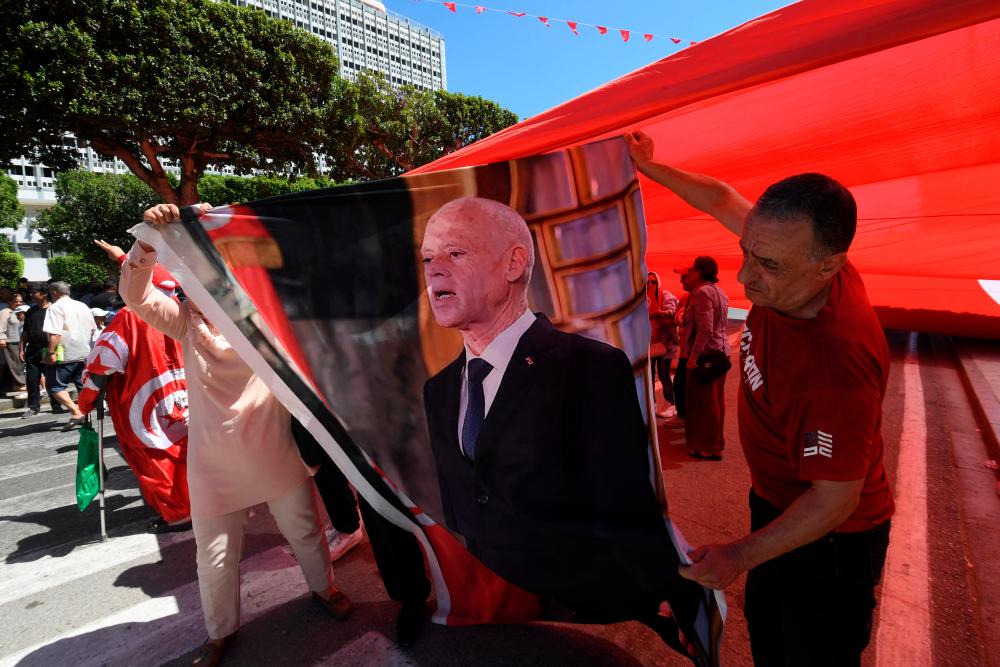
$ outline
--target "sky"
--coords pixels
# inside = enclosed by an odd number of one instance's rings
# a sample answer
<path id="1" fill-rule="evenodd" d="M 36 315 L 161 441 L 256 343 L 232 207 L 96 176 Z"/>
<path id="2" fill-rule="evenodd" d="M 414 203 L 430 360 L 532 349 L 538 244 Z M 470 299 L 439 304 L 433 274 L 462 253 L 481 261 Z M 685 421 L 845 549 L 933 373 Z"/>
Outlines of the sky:
<path id="1" fill-rule="evenodd" d="M 456 14 L 448 11 L 439 0 L 383 0 L 387 8 L 440 32 L 446 41 L 447 90 L 481 96 L 498 102 L 524 119 L 550 108 L 641 67 L 677 52 L 692 40 L 701 41 L 788 4 L 790 0 L 703 0 L 683 3 L 672 0 L 625 0 L 598 2 L 594 0 L 468 0 L 464 3 L 549 17 L 552 28 L 546 28 L 538 19 L 527 16 L 520 18 L 491 11 L 478 16 L 473 8 L 458 6 Z M 574 36 L 567 26 L 553 19 L 564 19 L 609 27 L 608 33 L 602 36 L 593 28 L 579 25 L 580 36 Z M 630 42 L 624 43 L 617 29 L 631 29 Z M 656 34 L 652 42 L 645 42 L 642 33 Z M 674 45 L 668 37 L 682 38 L 682 44 Z"/>

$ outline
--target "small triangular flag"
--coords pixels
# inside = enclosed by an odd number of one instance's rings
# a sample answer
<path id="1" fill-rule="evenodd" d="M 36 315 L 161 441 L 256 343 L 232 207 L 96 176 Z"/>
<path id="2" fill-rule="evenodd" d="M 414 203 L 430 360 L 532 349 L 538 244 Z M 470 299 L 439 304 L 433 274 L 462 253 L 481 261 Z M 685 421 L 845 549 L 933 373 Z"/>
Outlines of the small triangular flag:
<path id="1" fill-rule="evenodd" d="M 631 31 L 622 29 L 620 32 L 622 38 L 624 42 L 628 42 L 630 37 L 630 32 Z"/>
<path id="2" fill-rule="evenodd" d="M 548 23 L 548 18 L 543 16 L 538 16 L 539 21 L 544 24 L 548 29 L 552 26 Z"/>
<path id="3" fill-rule="evenodd" d="M 647 33 L 643 35 L 646 42 L 651 42 L 653 39 L 654 35 Z"/>
<path id="4" fill-rule="evenodd" d="M 696 41 L 690 41 L 690 46 L 691 46 L 695 45 L 700 42 Z"/>
<path id="5" fill-rule="evenodd" d="M 595 26 L 599 33 L 603 35 L 607 33 L 609 28 L 602 26 L 597 25 L 599 26 Z"/>
<path id="6" fill-rule="evenodd" d="M 577 22 L 573 21 L 566 21 L 566 23 L 569 28 L 573 33 L 573 34 L 578 36 L 579 34 L 578 30 L 577 29 Z"/>
<path id="7" fill-rule="evenodd" d="M 670 40 L 675 44 L 679 44 L 682 40 L 678 38 L 671 37 Z"/>
<path id="8" fill-rule="evenodd" d="M 475 6 L 475 9 L 477 14 L 481 14 L 485 12 L 486 8 L 482 6 Z"/>
<path id="9" fill-rule="evenodd" d="M 524 12 L 518 12 L 508 11 L 507 13 L 514 16 L 519 17 L 523 17 L 527 14 Z"/>
<path id="10" fill-rule="evenodd" d="M 457 12 L 456 7 L 456 3 L 454 2 L 444 2 L 442 3 L 449 11 L 453 12 Z"/>

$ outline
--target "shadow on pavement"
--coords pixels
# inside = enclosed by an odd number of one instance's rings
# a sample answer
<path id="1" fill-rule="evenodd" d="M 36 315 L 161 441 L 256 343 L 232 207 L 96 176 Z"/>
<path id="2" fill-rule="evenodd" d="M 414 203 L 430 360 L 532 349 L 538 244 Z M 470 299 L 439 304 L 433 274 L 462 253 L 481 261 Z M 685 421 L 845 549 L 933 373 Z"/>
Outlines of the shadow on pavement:
<path id="1" fill-rule="evenodd" d="M 7 563 L 37 560 L 46 555 L 60 557 L 68 554 L 91 538 L 98 538 L 100 531 L 98 499 L 93 502 L 82 514 L 75 503 L 41 512 L 28 513 L 20 516 L 0 516 L 0 521 L 35 524 L 49 528 L 47 532 L 30 535 L 20 540 L 15 550 L 5 558 Z M 120 536 L 146 531 L 144 519 L 151 519 L 156 514 L 143 503 L 141 497 L 107 496 L 106 501 L 106 517 L 109 534 Z"/>
<path id="2" fill-rule="evenodd" d="M 225 663 L 235 665 L 325 665 L 336 654 L 338 667 L 370 665 L 413 665 L 497 667 L 511 665 L 522 667 L 549 667 L 553 665 L 591 665 L 597 667 L 639 667 L 643 662 L 613 642 L 567 626 L 538 624 L 452 628 L 428 625 L 418 645 L 404 652 L 395 646 L 393 620 L 398 606 L 388 601 L 356 604 L 351 620 L 338 624 L 307 597 L 299 597 L 268 611 L 242 626 Z M 162 664 L 172 667 L 189 666 L 204 636 L 200 626 L 194 639 L 190 626 L 179 627 L 177 614 L 150 622 L 119 624 L 56 641 L 24 657 L 17 665 L 24 667 L 48 667 L 54 664 L 149 664 L 151 655 L 173 646 L 182 653 Z"/>

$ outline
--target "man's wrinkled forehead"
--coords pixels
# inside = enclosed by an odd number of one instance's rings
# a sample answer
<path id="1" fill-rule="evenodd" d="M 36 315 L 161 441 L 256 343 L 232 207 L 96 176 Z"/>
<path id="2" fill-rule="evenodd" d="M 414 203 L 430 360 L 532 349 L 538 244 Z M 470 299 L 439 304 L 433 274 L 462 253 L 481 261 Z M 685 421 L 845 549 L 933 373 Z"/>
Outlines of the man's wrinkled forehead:
<path id="1" fill-rule="evenodd" d="M 478 247 L 489 242 L 491 235 L 490 224 L 482 217 L 477 215 L 466 206 L 460 209 L 440 212 L 431 217 L 426 227 L 422 247 L 426 248 L 450 244 Z"/>

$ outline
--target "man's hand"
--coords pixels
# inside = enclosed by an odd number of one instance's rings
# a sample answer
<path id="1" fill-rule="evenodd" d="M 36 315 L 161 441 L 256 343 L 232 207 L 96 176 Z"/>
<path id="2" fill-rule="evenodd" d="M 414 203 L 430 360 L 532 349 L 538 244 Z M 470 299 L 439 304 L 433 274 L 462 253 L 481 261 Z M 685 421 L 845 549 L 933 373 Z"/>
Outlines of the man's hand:
<path id="1" fill-rule="evenodd" d="M 51 365 L 53 365 L 57 364 L 57 354 L 54 352 L 52 352 L 47 354 L 47 363 Z"/>
<path id="2" fill-rule="evenodd" d="M 693 562 L 691 566 L 679 566 L 679 572 L 682 577 L 692 580 L 706 587 L 719 590 L 724 589 L 736 579 L 745 570 L 743 557 L 738 544 L 700 546 L 688 555 Z"/>
<path id="3" fill-rule="evenodd" d="M 7 345 L 7 343 L 6 339 L 0 339 L 0 349 L 4 349 Z"/>
<path id="4" fill-rule="evenodd" d="M 633 160 L 637 165 L 644 165 L 652 161 L 653 157 L 654 147 L 653 141 L 649 135 L 641 131 L 637 131 L 624 134 L 625 143 Z"/>
<path id="5" fill-rule="evenodd" d="M 159 204 L 146 210 L 143 215 L 143 220 L 150 224 L 167 224 L 179 221 L 181 218 L 179 207 L 173 204 Z M 195 206 L 199 209 L 198 215 L 204 215 L 212 206 L 207 203 L 200 203 Z"/>
<path id="6" fill-rule="evenodd" d="M 94 244 L 98 246 L 103 251 L 104 251 L 111 260 L 117 263 L 120 259 L 120 258 L 126 254 L 119 246 L 112 245 L 103 240 L 95 239 Z"/>
<path id="7" fill-rule="evenodd" d="M 25 362 L 24 346 L 22 344 L 19 349 L 19 358 L 21 362 Z"/>
<path id="8" fill-rule="evenodd" d="M 168 224 L 180 221 L 181 217 L 179 207 L 173 204 L 159 204 L 146 210 L 143 215 L 143 221 L 149 224 L 157 225 L 160 224 Z M 207 203 L 202 203 L 197 205 L 199 216 L 205 214 L 212 206 Z M 155 249 L 140 240 L 138 243 L 145 251 L 150 252 Z"/>

